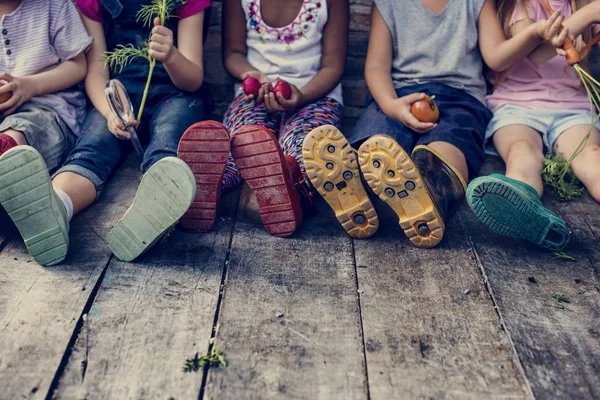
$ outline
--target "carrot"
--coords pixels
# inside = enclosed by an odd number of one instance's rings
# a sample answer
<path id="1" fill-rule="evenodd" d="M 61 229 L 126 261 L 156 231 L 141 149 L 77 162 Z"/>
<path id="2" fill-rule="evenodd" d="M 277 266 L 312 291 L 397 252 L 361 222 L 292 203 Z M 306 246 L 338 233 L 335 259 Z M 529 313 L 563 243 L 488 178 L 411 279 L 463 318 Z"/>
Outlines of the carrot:
<path id="1" fill-rule="evenodd" d="M 580 54 L 575 47 L 571 39 L 567 38 L 563 45 L 563 49 L 567 54 L 567 60 L 568 64 L 572 66 L 581 62 L 581 58 Z M 554 12 L 549 3 L 549 0 L 545 0 L 545 7 L 547 11 L 551 14 L 555 13 Z"/>

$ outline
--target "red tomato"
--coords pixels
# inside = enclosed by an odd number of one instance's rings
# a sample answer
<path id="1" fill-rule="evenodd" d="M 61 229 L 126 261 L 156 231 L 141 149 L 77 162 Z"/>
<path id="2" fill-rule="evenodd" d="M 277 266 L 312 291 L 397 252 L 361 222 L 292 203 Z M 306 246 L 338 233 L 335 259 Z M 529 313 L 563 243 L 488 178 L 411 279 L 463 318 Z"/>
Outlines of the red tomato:
<path id="1" fill-rule="evenodd" d="M 277 83 L 273 89 L 273 93 L 278 94 L 276 93 L 281 93 L 283 97 L 287 100 L 289 100 L 292 96 L 292 90 L 290 86 L 287 82 L 279 79 Z"/>
<path id="2" fill-rule="evenodd" d="M 421 122 L 428 123 L 438 123 L 440 116 L 440 112 L 438 107 L 434 100 L 435 96 L 430 97 L 426 96 L 425 98 L 412 104 L 410 112 Z"/>

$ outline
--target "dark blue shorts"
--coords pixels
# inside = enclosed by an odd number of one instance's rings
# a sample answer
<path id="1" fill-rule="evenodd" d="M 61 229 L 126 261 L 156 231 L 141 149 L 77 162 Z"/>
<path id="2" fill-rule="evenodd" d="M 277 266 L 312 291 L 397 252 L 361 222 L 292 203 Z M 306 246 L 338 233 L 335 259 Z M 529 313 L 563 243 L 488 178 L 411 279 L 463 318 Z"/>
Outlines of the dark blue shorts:
<path id="1" fill-rule="evenodd" d="M 430 83 L 401 88 L 396 90 L 399 97 L 418 92 L 436 96 L 435 100 L 440 110 L 440 120 L 437 127 L 431 131 L 421 135 L 406 127 L 398 121 L 386 116 L 374 100 L 369 95 L 367 107 L 358 122 L 354 130 L 347 138 L 353 146 L 357 147 L 368 138 L 377 134 L 385 134 L 391 136 L 409 153 L 418 145 L 425 145 L 439 141 L 451 144 L 458 148 L 465 156 L 469 169 L 469 177 L 476 177 L 484 159 L 484 145 L 486 129 L 493 115 L 491 111 L 477 99 L 465 92 L 442 84 Z"/>

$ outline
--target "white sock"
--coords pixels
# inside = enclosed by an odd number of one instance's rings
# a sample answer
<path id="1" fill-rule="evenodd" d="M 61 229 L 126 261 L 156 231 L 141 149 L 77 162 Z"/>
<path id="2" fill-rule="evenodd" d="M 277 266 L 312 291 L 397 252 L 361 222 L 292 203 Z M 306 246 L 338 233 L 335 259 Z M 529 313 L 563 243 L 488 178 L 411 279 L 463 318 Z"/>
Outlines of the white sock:
<path id="1" fill-rule="evenodd" d="M 73 216 L 73 204 L 71 199 L 64 191 L 55 189 L 55 192 L 61 200 L 65 208 L 67 213 L 68 221 L 72 221 L 71 220 Z"/>

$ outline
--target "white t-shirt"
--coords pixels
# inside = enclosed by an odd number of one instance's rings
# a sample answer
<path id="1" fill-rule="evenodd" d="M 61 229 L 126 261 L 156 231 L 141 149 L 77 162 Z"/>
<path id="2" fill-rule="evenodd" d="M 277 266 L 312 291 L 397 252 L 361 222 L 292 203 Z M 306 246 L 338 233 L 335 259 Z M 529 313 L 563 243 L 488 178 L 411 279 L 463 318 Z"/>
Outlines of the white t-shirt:
<path id="1" fill-rule="evenodd" d="M 246 31 L 247 59 L 252 66 L 263 73 L 272 81 L 280 78 L 300 88 L 304 86 L 314 77 L 321 67 L 323 30 L 328 20 L 328 10 L 326 0 L 304 0 L 299 13 L 292 23 L 284 27 L 274 28 L 266 24 L 261 15 L 261 0 L 240 0 L 246 17 Z M 342 104 L 342 89 L 340 83 L 328 96 Z M 241 93 L 242 89 L 239 82 L 235 87 L 236 94 Z"/>

